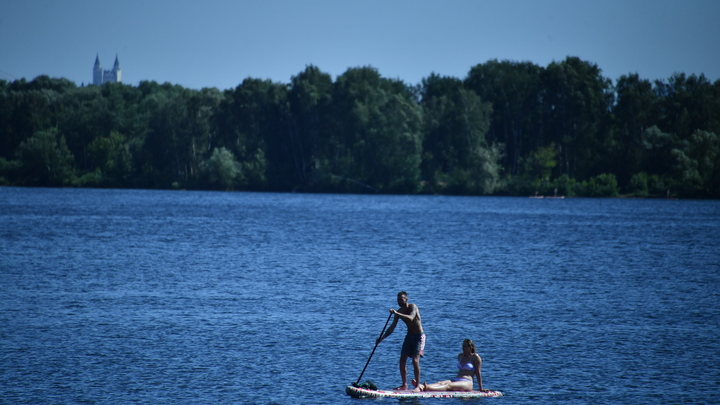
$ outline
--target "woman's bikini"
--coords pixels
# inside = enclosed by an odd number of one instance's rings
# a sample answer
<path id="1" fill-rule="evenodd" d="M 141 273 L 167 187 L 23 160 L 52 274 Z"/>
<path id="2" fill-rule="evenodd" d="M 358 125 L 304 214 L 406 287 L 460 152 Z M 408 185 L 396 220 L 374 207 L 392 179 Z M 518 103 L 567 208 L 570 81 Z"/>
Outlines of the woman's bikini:
<path id="1" fill-rule="evenodd" d="M 474 374 L 475 368 L 471 361 L 464 364 L 463 364 L 458 360 L 457 366 L 460 371 L 460 372 L 465 371 L 469 371 Z M 452 379 L 451 381 L 455 382 L 464 381 L 472 381 L 472 374 L 468 375 L 463 375 L 463 377 L 457 377 Z"/>

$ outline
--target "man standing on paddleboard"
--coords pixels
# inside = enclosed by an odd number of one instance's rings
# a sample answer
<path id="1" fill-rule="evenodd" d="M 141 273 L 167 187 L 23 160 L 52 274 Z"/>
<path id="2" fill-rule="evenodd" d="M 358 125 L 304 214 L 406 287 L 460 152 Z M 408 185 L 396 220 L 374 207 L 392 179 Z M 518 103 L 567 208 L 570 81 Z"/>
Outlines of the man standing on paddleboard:
<path id="1" fill-rule="evenodd" d="M 400 291 L 397 296 L 397 302 L 400 307 L 399 310 L 390 309 L 390 312 L 395 315 L 393 322 L 384 335 L 377 339 L 376 345 L 393 333 L 399 319 L 403 320 L 407 327 L 407 333 L 401 351 L 400 362 L 399 366 L 402 380 L 402 385 L 394 390 L 408 390 L 407 377 L 407 369 L 406 365 L 408 357 L 412 359 L 415 378 L 411 381 L 415 387 L 414 391 L 420 391 L 420 359 L 423 355 L 424 348 L 426 340 L 422 324 L 419 308 L 414 304 L 409 303 L 406 291 Z"/>

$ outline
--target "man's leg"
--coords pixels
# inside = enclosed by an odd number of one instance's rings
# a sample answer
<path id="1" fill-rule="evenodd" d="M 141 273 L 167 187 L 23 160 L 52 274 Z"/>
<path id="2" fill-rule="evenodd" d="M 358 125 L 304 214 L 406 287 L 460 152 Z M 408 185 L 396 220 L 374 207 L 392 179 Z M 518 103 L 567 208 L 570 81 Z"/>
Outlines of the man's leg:
<path id="1" fill-rule="evenodd" d="M 417 384 L 415 388 L 416 392 L 420 390 L 420 377 L 421 373 L 420 364 L 420 354 L 416 354 L 416 355 L 412 357 L 412 362 L 414 370 L 414 374 L 415 378 L 414 381 L 418 383 Z"/>
<path id="2" fill-rule="evenodd" d="M 402 381 L 402 385 L 401 386 L 396 388 L 396 390 L 406 390 L 408 389 L 407 380 L 407 374 L 406 365 L 408 357 L 406 354 L 401 354 L 399 366 Z"/>

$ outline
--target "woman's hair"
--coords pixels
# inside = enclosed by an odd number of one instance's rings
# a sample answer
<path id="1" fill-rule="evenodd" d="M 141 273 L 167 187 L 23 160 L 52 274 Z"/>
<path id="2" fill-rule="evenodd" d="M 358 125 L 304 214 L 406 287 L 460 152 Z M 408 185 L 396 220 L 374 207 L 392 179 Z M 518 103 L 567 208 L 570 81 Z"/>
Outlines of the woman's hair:
<path id="1" fill-rule="evenodd" d="M 473 341 L 469 339 L 465 339 L 463 342 L 463 345 L 467 343 L 469 347 L 472 354 L 476 353 L 476 349 L 475 345 Z"/>

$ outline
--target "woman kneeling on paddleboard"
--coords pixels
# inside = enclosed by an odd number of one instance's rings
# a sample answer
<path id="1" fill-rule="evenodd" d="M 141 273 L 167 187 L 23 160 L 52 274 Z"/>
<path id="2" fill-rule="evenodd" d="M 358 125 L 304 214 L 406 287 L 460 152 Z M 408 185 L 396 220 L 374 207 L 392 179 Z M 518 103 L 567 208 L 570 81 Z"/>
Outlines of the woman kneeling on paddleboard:
<path id="1" fill-rule="evenodd" d="M 482 359 L 477 353 L 473 341 L 466 338 L 463 342 L 463 352 L 458 355 L 458 362 L 457 366 L 459 370 L 457 376 L 450 380 L 441 381 L 431 384 L 424 383 L 419 387 L 423 391 L 473 391 L 473 377 L 477 377 L 479 390 L 482 391 L 483 389 L 481 373 Z"/>

